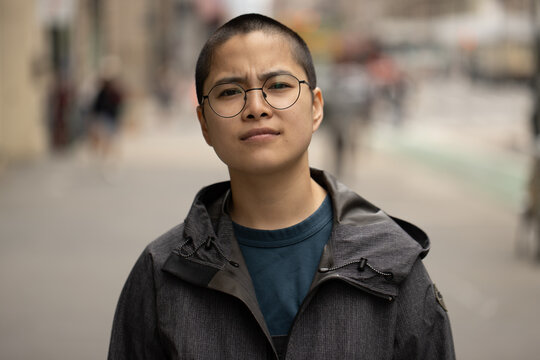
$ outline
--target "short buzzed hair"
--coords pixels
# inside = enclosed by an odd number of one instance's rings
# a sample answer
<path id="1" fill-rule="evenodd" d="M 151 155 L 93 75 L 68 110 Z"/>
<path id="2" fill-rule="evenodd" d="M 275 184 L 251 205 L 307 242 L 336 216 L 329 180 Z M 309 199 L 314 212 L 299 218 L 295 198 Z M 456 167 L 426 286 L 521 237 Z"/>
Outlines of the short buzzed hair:
<path id="1" fill-rule="evenodd" d="M 311 89 L 316 88 L 316 76 L 311 54 L 307 45 L 303 39 L 293 30 L 281 23 L 269 17 L 258 14 L 245 14 L 234 18 L 223 25 L 214 32 L 206 42 L 201 51 L 197 60 L 195 76 L 196 84 L 196 93 L 199 104 L 201 104 L 203 99 L 203 89 L 204 83 L 209 75 L 214 53 L 217 48 L 234 36 L 240 34 L 246 34 L 257 31 L 261 31 L 268 34 L 274 34 L 281 35 L 289 40 L 292 54 L 297 63 L 302 66 L 307 76 L 307 80 Z"/>

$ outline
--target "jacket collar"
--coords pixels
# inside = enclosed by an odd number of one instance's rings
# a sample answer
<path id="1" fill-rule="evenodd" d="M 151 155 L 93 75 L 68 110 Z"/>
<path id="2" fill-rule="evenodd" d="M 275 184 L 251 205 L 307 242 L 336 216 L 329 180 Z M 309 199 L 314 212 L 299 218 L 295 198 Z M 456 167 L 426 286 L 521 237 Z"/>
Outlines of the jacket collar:
<path id="1" fill-rule="evenodd" d="M 334 225 L 331 238 L 326 246 L 320 265 L 320 271 L 316 274 L 312 287 L 331 278 L 339 278 L 377 295 L 393 297 L 397 295 L 397 285 L 406 278 L 417 258 L 425 256 L 429 250 L 429 240 L 424 232 L 415 226 L 402 220 L 391 217 L 323 171 L 311 169 L 311 177 L 327 190 L 332 200 L 334 215 Z M 197 194 L 185 221 L 183 239 L 175 250 L 177 257 L 187 266 L 191 263 L 195 263 L 199 266 L 208 266 L 211 270 L 201 279 L 201 271 L 188 272 L 175 270 L 170 261 L 166 263 L 163 270 L 171 272 L 187 281 L 200 284 L 211 281 L 212 275 L 231 267 L 236 268 L 249 278 L 242 256 L 234 237 L 231 220 L 224 210 L 230 188 L 230 182 L 221 182 L 204 188 Z"/>

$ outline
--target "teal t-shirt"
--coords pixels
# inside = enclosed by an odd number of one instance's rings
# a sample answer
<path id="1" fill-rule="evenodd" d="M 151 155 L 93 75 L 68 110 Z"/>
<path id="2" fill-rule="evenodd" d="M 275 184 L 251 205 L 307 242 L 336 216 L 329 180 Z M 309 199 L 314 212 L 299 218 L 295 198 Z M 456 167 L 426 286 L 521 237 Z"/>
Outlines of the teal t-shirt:
<path id="1" fill-rule="evenodd" d="M 275 230 L 261 230 L 249 228 L 233 223 L 234 232 L 239 243 L 254 285 L 258 302 L 267 325 L 272 336 L 283 335 L 287 334 L 302 302 L 307 294 L 321 257 L 323 249 L 331 234 L 333 217 L 331 201 L 328 195 L 319 208 L 309 217 L 300 223 L 287 228 Z"/>

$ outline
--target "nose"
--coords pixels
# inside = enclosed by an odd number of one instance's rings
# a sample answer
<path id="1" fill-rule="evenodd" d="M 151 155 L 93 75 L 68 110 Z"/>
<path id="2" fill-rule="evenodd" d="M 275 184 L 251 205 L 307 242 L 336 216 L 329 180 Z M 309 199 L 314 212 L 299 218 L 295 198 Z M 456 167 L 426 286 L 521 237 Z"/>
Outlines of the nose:
<path id="1" fill-rule="evenodd" d="M 252 120 L 271 116 L 272 109 L 266 101 L 265 99 L 266 95 L 264 92 L 263 88 L 253 88 L 245 91 L 246 102 L 245 107 L 242 113 L 242 118 L 246 120 Z M 252 93 L 250 100 L 248 94 Z M 261 92 L 260 96 L 258 93 L 259 89 Z"/>

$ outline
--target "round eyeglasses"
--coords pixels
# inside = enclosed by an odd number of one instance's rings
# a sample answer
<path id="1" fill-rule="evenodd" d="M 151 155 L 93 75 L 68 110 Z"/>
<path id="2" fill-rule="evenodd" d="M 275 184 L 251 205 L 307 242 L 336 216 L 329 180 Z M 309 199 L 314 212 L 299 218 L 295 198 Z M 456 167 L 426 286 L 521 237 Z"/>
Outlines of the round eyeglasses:
<path id="1" fill-rule="evenodd" d="M 279 110 L 284 110 L 294 105 L 297 101 L 300 95 L 301 87 L 302 83 L 310 86 L 308 82 L 304 80 L 300 80 L 291 74 L 279 74 L 267 78 L 261 88 L 255 88 L 245 89 L 237 83 L 225 83 L 214 85 L 208 94 L 203 96 L 203 101 L 207 100 L 210 107 L 217 115 L 226 118 L 231 118 L 236 116 L 245 108 L 247 100 L 247 93 L 256 90 L 261 90 L 265 101 L 273 108 Z"/>

